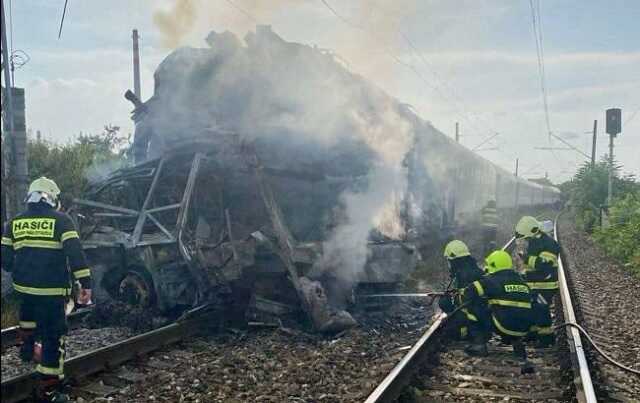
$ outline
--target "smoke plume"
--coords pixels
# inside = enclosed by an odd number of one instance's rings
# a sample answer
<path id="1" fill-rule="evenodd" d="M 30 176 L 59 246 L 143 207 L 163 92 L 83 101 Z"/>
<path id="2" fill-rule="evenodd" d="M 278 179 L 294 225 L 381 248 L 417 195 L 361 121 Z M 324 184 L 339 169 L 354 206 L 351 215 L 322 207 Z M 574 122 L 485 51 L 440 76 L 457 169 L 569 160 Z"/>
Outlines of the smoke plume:
<path id="1" fill-rule="evenodd" d="M 174 48 L 182 44 L 184 39 L 189 32 L 193 29 L 196 18 L 196 6 L 192 0 L 176 0 L 173 8 L 167 11 L 159 10 L 154 13 L 153 20 L 155 24 L 162 34 L 163 44 L 169 48 Z"/>
<path id="2" fill-rule="evenodd" d="M 361 274 L 367 260 L 367 245 L 372 231 L 397 240 L 404 236 L 404 224 L 400 216 L 400 206 L 407 192 L 407 174 L 404 162 L 414 140 L 413 125 L 403 113 L 399 103 L 361 77 L 349 72 L 331 56 L 313 47 L 284 41 L 268 27 L 258 26 L 257 31 L 246 34 L 244 43 L 230 32 L 219 33 L 211 32 L 206 40 L 210 48 L 180 48 L 165 58 L 155 73 L 156 87 L 154 95 L 149 102 L 149 116 L 137 126 L 136 136 L 145 129 L 153 133 L 152 148 L 159 152 L 170 142 L 212 129 L 220 129 L 234 131 L 263 149 L 260 155 L 266 163 L 283 170 L 296 171 L 302 166 L 323 166 L 321 172 L 328 178 L 354 178 L 348 186 L 336 189 L 328 181 L 315 185 L 320 199 L 328 200 L 313 214 L 324 215 L 325 230 L 316 240 L 324 240 L 324 259 L 318 268 L 334 270 L 342 279 L 353 281 Z M 277 194 L 285 200 L 302 197 L 284 189 Z M 290 203 L 294 210 L 304 210 L 298 201 Z M 327 211 L 326 206 L 341 205 L 340 211 Z"/>

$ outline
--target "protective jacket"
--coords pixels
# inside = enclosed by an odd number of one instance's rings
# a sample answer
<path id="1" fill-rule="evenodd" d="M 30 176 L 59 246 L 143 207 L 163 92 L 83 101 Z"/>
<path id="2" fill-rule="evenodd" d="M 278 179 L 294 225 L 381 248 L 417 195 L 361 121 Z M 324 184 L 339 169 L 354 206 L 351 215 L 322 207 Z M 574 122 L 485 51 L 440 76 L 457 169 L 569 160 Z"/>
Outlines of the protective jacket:
<path id="1" fill-rule="evenodd" d="M 28 209 L 7 223 L 2 236 L 2 251 L 1 255 L 2 267 L 7 271 L 12 273 L 14 289 L 20 293 L 43 296 L 66 296 L 71 294 L 71 273 L 74 279 L 79 280 L 83 288 L 91 288 L 91 275 L 77 232 L 71 219 L 68 215 L 57 211 L 44 203 L 28 204 Z"/>
<path id="2" fill-rule="evenodd" d="M 454 282 L 454 287 L 460 289 L 465 288 L 474 281 L 478 280 L 483 277 L 483 272 L 477 264 L 476 260 L 470 256 L 464 256 L 462 257 L 450 260 L 450 272 L 451 278 Z"/>
<path id="3" fill-rule="evenodd" d="M 498 228 L 498 220 L 497 211 L 495 207 L 488 205 L 483 207 L 481 211 L 482 217 L 482 225 L 487 228 Z"/>
<path id="4" fill-rule="evenodd" d="M 531 297 L 529 288 L 520 276 L 513 269 L 504 269 L 493 273 L 485 275 L 482 279 L 475 281 L 464 290 L 463 297 L 464 303 L 478 304 L 486 301 L 490 311 L 492 324 L 499 334 L 506 336 L 523 337 L 528 333 L 532 318 L 531 311 Z"/>
<path id="5" fill-rule="evenodd" d="M 526 264 L 525 273 L 525 279 L 529 287 L 533 292 L 556 291 L 558 288 L 558 257 L 560 253 L 560 246 L 554 239 L 545 233 L 540 232 L 538 236 L 534 237 L 528 239 L 528 246 L 524 260 Z"/>

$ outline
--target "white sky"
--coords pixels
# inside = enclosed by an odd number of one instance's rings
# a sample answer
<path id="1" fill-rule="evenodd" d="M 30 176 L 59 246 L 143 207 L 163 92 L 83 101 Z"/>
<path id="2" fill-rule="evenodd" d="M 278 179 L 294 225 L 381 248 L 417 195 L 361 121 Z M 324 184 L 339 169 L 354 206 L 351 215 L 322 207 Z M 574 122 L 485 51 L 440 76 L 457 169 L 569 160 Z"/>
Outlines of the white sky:
<path id="1" fill-rule="evenodd" d="M 196 14 L 180 44 L 203 46 L 208 30 L 232 30 L 242 35 L 257 22 L 269 24 L 285 39 L 330 49 L 343 58 L 350 69 L 360 73 L 401 101 L 413 105 L 418 114 L 452 137 L 456 120 L 461 123 L 462 143 L 472 149 L 496 132 L 501 134 L 481 148 L 499 147 L 480 154 L 511 171 L 518 157 L 525 177 L 541 176 L 548 172 L 552 180 L 566 180 L 584 159 L 574 151 L 544 151 L 535 147 L 564 147 L 560 142 L 548 140 L 543 111 L 530 5 L 528 0 L 368 0 L 348 1 L 326 0 L 337 12 L 362 30 L 340 21 L 320 0 L 195 0 Z M 64 0 L 19 0 L 12 3 L 13 48 L 26 51 L 32 60 L 16 73 L 16 84 L 26 89 L 28 126 L 50 140 L 65 142 L 80 132 L 97 133 L 107 122 L 121 126 L 126 133 L 134 131 L 129 115 L 132 106 L 121 96 L 132 85 L 131 28 L 140 29 L 143 99 L 152 95 L 154 67 L 170 52 L 153 20 L 154 11 L 170 10 L 175 1 L 129 0 L 70 0 L 61 40 L 56 39 Z M 540 0 L 551 130 L 589 155 L 593 120 L 599 119 L 598 156 L 605 154 L 608 140 L 603 131 L 605 108 L 622 107 L 624 121 L 629 120 L 616 142 L 617 158 L 627 172 L 640 176 L 640 112 L 640 88 L 640 1 L 632 0 Z"/>

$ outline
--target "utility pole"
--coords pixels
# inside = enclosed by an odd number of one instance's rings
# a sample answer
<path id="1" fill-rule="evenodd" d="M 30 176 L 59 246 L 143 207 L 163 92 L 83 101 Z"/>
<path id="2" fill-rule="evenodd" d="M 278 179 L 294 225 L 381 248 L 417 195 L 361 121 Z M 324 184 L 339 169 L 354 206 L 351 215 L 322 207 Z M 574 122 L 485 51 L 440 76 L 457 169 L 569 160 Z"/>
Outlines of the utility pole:
<path id="1" fill-rule="evenodd" d="M 10 71 L 10 60 L 7 43 L 5 19 L 5 13 L 4 2 L 0 0 L 0 4 L 2 8 L 1 13 L 1 36 L 2 56 L 4 63 L 3 69 L 5 85 L 3 110 L 5 127 L 8 126 L 9 130 L 4 130 L 4 136 L 3 140 L 6 151 L 2 157 L 3 161 L 2 168 L 3 168 L 2 177 L 3 182 L 8 178 L 9 166 L 15 154 L 11 152 L 14 147 L 12 136 L 14 132 L 14 128 L 12 86 Z M 11 192 L 5 190 L 5 210 L 6 216 L 1 218 L 4 220 L 15 215 L 15 210 L 13 201 L 10 197 Z"/>
<path id="2" fill-rule="evenodd" d="M 520 185 L 518 176 L 519 170 L 519 158 L 516 158 L 515 173 L 516 180 L 515 197 L 515 208 L 518 209 L 519 205 L 519 185 Z"/>
<path id="3" fill-rule="evenodd" d="M 592 168 L 594 168 L 596 163 L 596 154 L 597 134 L 597 120 L 594 120 L 593 132 L 592 145 L 591 164 Z"/>
<path id="4" fill-rule="evenodd" d="M 609 148 L 609 166 L 608 181 L 607 206 L 611 206 L 612 200 L 612 186 L 613 182 L 614 164 L 614 135 L 610 135 Z"/>
<path id="5" fill-rule="evenodd" d="M 455 173 L 454 184 L 453 189 L 451 193 L 451 198 L 448 203 L 448 217 L 451 224 L 455 225 L 456 204 L 458 192 L 460 172 L 460 168 L 456 165 L 455 169 Z M 455 139 L 459 144 L 460 140 L 459 122 L 455 122 Z"/>
<path id="6" fill-rule="evenodd" d="M 137 29 L 133 29 L 132 37 L 133 41 L 133 67 L 134 89 L 134 93 L 139 100 L 141 100 L 140 74 L 139 48 L 139 38 Z"/>

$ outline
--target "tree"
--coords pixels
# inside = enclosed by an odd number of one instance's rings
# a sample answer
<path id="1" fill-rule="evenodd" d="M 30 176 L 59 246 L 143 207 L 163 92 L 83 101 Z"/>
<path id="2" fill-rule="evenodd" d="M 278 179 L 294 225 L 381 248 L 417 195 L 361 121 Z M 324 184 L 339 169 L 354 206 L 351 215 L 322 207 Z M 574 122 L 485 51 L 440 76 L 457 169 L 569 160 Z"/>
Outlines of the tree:
<path id="1" fill-rule="evenodd" d="M 80 135 L 75 142 L 62 145 L 40 141 L 28 141 L 29 172 L 31 180 L 42 176 L 46 176 L 56 181 L 62 191 L 63 204 L 67 204 L 74 198 L 81 196 L 90 180 L 103 176 L 125 164 L 127 159 L 128 143 L 128 138 L 120 135 L 118 126 L 106 125 L 103 133 L 96 135 Z"/>
<path id="2" fill-rule="evenodd" d="M 606 205 L 608 192 L 609 161 L 604 159 L 593 167 L 590 163 L 583 164 L 575 175 L 572 180 L 561 185 L 560 188 L 576 210 L 578 224 L 590 233 L 598 222 L 599 213 L 601 207 Z M 620 167 L 616 167 L 614 172 L 613 183 L 613 194 L 614 198 L 634 191 L 640 186 L 635 180 L 633 175 L 620 176 Z"/>

